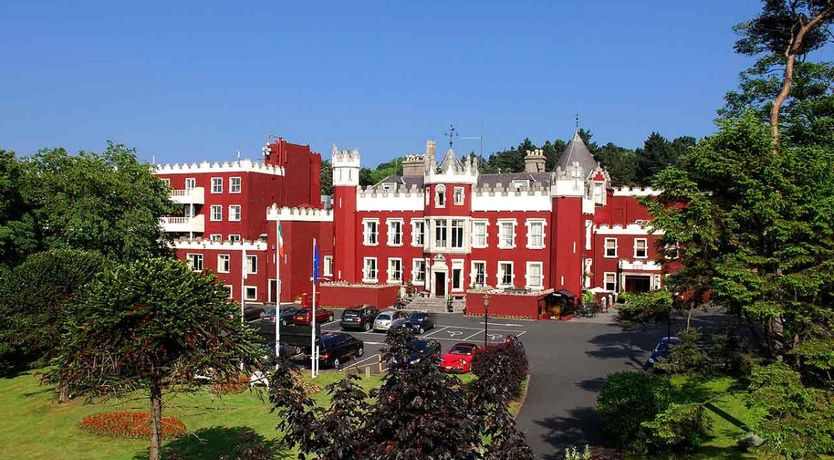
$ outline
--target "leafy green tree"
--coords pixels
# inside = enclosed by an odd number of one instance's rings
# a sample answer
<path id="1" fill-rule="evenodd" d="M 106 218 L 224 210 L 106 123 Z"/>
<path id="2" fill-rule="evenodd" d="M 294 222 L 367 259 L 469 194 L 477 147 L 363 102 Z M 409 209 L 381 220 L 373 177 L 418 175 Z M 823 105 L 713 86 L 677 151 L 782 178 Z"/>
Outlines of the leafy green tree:
<path id="1" fill-rule="evenodd" d="M 636 157 L 633 150 L 618 146 L 610 142 L 602 146 L 598 147 L 594 153 L 595 157 L 608 172 L 612 185 L 616 186 L 631 185 L 639 184 L 637 177 Z"/>
<path id="2" fill-rule="evenodd" d="M 396 175 L 402 175 L 403 171 L 403 166 L 402 164 L 403 158 L 399 157 L 380 164 L 372 171 L 373 182 L 377 183 L 389 176 Z"/>
<path id="3" fill-rule="evenodd" d="M 332 164 L 330 160 L 323 160 L 321 166 L 321 195 L 333 195 L 333 187 Z"/>
<path id="4" fill-rule="evenodd" d="M 72 391 L 91 396 L 113 396 L 140 389 L 148 390 L 151 423 L 150 460 L 162 459 L 161 438 L 162 397 L 164 391 L 190 391 L 196 388 L 196 374 L 207 375 L 220 382 L 238 377 L 243 370 L 242 364 L 257 366 L 259 357 L 252 330 L 241 323 L 237 306 L 229 302 L 226 290 L 211 273 L 195 273 L 179 260 L 158 258 L 142 260 L 120 266 L 101 275 L 77 301 L 66 338 L 52 369 L 46 375 L 46 380 L 66 382 Z"/>
<path id="5" fill-rule="evenodd" d="M 831 199 L 834 194 L 834 150 L 827 146 L 793 147 L 783 146 L 779 155 L 771 155 L 770 131 L 753 112 L 741 118 L 720 121 L 720 131 L 693 148 L 690 169 L 661 175 L 655 184 L 664 191 L 652 211 L 656 217 L 655 223 L 683 250 L 682 264 L 704 260 L 703 278 L 692 282 L 691 289 L 708 289 L 713 302 L 744 318 L 769 357 L 788 360 L 807 376 L 824 377 L 823 371 L 798 354 L 804 341 L 820 344 L 830 343 L 834 299 L 834 203 Z"/>
<path id="6" fill-rule="evenodd" d="M 788 459 L 808 458 L 823 454 L 830 454 L 834 452 L 834 392 L 804 387 L 800 374 L 783 363 L 776 363 L 757 368 L 751 374 L 747 404 L 751 407 L 765 414 L 753 427 L 755 432 L 766 441 L 760 449 L 775 452 Z"/>
<path id="7" fill-rule="evenodd" d="M 62 149 L 43 150 L 23 161 L 22 196 L 32 209 L 40 248 L 68 248 L 95 250 L 122 262 L 166 253 L 165 236 L 159 225 L 159 218 L 174 213 L 175 209 L 168 196 L 168 188 L 152 174 L 150 165 L 137 161 L 135 150 L 109 142 L 107 148 L 102 154 L 85 152 L 72 156 Z"/>
<path id="8" fill-rule="evenodd" d="M 25 259 L 26 256 L 36 250 L 37 244 L 34 220 L 29 206 L 21 195 L 21 184 L 22 168 L 14 153 L 0 149 L 0 270 L 10 268 Z"/>
<path id="9" fill-rule="evenodd" d="M 781 138 L 794 146 L 820 145 L 834 142 L 834 63 L 800 60 L 795 63 L 794 73 L 790 92 L 782 106 L 780 116 Z M 773 96 L 779 92 L 783 81 L 775 72 L 784 62 L 783 56 L 765 55 L 750 68 L 741 73 L 739 88 L 727 93 L 725 97 L 725 105 L 718 112 L 722 118 L 741 117 L 745 111 L 752 109 L 756 111 L 764 122 L 768 122 L 773 104 Z"/>
<path id="10" fill-rule="evenodd" d="M 528 150 L 532 150 L 537 148 L 529 138 L 525 138 L 518 146 L 505 150 L 496 152 L 489 156 L 487 161 L 489 169 L 495 172 L 509 173 L 512 172 L 520 172 L 524 171 L 524 159 Z"/>
<path id="11" fill-rule="evenodd" d="M 685 159 L 690 148 L 695 145 L 695 139 L 691 137 L 680 137 L 670 141 L 656 132 L 652 132 L 644 143 L 643 147 L 636 150 L 635 155 L 637 161 L 636 170 L 638 181 L 644 184 L 648 184 L 661 171 L 670 166 L 681 166 Z"/>
<path id="12" fill-rule="evenodd" d="M 790 94 L 792 89 L 796 60 L 823 46 L 832 38 L 830 28 L 834 20 L 834 0 L 764 0 L 762 10 L 758 16 L 736 26 L 736 30 L 742 37 L 735 43 L 735 50 L 741 54 L 752 55 L 764 54 L 779 57 L 784 66 L 779 92 L 774 95 L 770 110 L 770 125 L 772 148 L 773 153 L 778 152 L 780 137 L 780 119 L 783 104 Z"/>
<path id="13" fill-rule="evenodd" d="M 617 446 L 635 453 L 646 453 L 652 440 L 652 430 L 645 426 L 644 422 L 652 422 L 658 415 L 670 407 L 673 392 L 673 388 L 667 379 L 649 374 L 634 371 L 613 373 L 607 377 L 600 390 L 597 400 L 597 412 L 601 420 L 603 430 Z"/>
<path id="14" fill-rule="evenodd" d="M 359 186 L 364 187 L 375 184 L 372 170 L 368 168 L 361 168 L 359 172 Z"/>
<path id="15" fill-rule="evenodd" d="M 56 340 L 61 337 L 69 306 L 76 298 L 81 290 L 109 265 L 108 261 L 97 252 L 68 249 L 58 249 L 32 255 L 0 279 L 0 340 L 6 349 L 6 358 L 22 362 L 38 361 L 51 356 L 60 347 Z"/>

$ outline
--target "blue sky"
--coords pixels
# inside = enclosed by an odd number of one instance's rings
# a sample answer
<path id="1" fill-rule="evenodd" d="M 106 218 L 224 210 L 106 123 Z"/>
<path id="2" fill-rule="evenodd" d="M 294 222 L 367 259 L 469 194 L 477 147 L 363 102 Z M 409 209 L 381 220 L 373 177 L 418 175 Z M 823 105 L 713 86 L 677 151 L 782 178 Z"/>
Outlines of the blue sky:
<path id="1" fill-rule="evenodd" d="M 668 136 L 709 134 L 724 92 L 736 85 L 738 73 L 753 60 L 732 53 L 732 25 L 755 15 L 761 6 L 758 0 L 649 1 L 471 2 L 256 2 L 47 2 L 4 0 L 0 7 L 0 146 L 26 155 L 46 146 L 63 146 L 71 150 L 101 150 L 107 138 L 138 148 L 141 158 L 167 162 L 234 159 L 236 151 L 253 158 L 271 134 L 314 147 L 328 158 L 331 144 L 360 149 L 368 167 L 394 156 L 421 151 L 427 138 L 439 139 L 452 122 L 463 136 L 477 136 L 483 122 L 486 153 L 516 144 L 527 135 L 535 142 L 571 136 L 578 110 L 582 126 L 592 130 L 596 139 L 635 148 L 654 130 Z M 477 141 L 457 140 L 457 151 L 478 150 Z"/>

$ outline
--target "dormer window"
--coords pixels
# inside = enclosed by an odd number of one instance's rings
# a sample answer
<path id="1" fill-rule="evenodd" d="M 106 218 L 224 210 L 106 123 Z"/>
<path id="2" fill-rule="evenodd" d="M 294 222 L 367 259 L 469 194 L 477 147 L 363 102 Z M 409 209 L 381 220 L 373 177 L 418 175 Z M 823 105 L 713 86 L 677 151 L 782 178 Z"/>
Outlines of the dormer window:
<path id="1" fill-rule="evenodd" d="M 435 191 L 435 206 L 439 208 L 445 207 L 446 197 L 446 193 L 445 186 L 442 184 L 436 186 Z"/>
<path id="2" fill-rule="evenodd" d="M 393 185 L 395 184 L 387 183 L 383 183 L 382 185 L 382 189 L 385 191 L 389 191 L 393 189 Z"/>
<path id="3" fill-rule="evenodd" d="M 604 185 L 602 182 L 594 182 L 593 187 L 593 200 L 595 204 L 603 205 L 605 196 Z"/>

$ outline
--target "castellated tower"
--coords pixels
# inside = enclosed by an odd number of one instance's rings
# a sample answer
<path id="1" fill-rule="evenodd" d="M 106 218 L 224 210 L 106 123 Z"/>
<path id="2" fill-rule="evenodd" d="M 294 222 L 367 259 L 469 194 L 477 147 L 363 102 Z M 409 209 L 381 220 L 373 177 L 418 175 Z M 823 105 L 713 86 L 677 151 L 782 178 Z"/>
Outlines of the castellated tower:
<path id="1" fill-rule="evenodd" d="M 352 283 L 359 281 L 357 267 L 356 254 L 354 242 L 357 231 L 356 213 L 357 209 L 357 190 L 359 185 L 360 153 L 358 149 L 340 151 L 334 143 L 331 158 L 333 173 L 333 183 L 334 235 L 338 236 L 334 240 L 334 269 L 336 278 Z"/>

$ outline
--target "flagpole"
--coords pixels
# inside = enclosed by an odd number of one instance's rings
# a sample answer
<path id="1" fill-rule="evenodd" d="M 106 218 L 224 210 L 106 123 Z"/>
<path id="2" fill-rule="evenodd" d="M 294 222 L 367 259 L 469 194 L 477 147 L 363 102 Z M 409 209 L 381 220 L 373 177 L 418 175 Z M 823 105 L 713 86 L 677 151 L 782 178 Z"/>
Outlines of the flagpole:
<path id="1" fill-rule="evenodd" d="M 315 341 L 316 323 L 316 287 L 315 276 L 311 277 L 312 283 L 312 312 L 311 345 L 311 374 L 313 378 L 316 376 L 316 367 L 317 361 Z M 312 249 L 313 269 L 313 275 L 315 272 L 315 262 L 316 240 L 314 237 Z"/>
<path id="2" fill-rule="evenodd" d="M 276 288 L 277 292 L 275 310 L 276 308 L 275 325 L 275 353 L 276 357 L 280 356 L 280 310 L 281 288 L 281 279 L 280 275 L 281 259 L 281 246 L 282 242 L 280 240 L 280 220 L 276 220 Z"/>
<path id="3" fill-rule="evenodd" d="M 245 298 L 245 290 L 246 266 L 246 251 L 244 246 L 242 253 L 242 258 L 241 281 L 240 287 L 241 305 L 241 324 L 245 323 L 244 322 Z"/>

